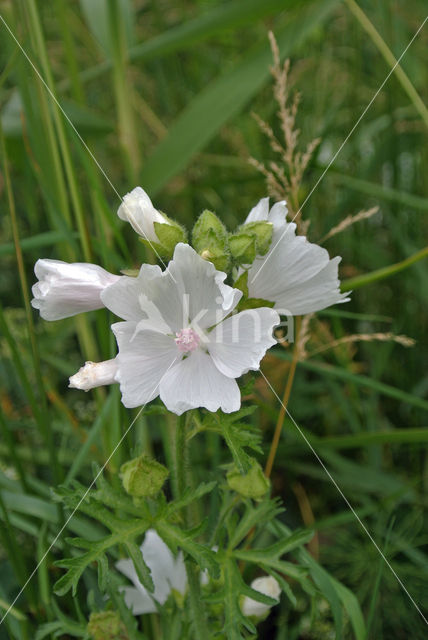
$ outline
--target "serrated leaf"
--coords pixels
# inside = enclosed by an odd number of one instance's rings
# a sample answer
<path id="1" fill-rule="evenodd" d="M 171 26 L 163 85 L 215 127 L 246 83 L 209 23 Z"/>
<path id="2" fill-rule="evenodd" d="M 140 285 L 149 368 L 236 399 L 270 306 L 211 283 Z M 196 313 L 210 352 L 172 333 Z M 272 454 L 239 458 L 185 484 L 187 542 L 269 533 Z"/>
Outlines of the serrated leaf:
<path id="1" fill-rule="evenodd" d="M 216 579 L 220 576 L 220 571 L 215 552 L 211 549 L 199 543 L 192 539 L 191 532 L 185 531 L 173 524 L 168 523 L 164 521 L 155 522 L 155 527 L 159 535 L 175 554 L 179 548 L 180 548 L 194 559 L 201 569 L 207 569 L 212 578 Z"/>
<path id="2" fill-rule="evenodd" d="M 266 500 L 255 506 L 249 503 L 246 504 L 245 511 L 241 518 L 234 528 L 229 541 L 229 548 L 234 549 L 247 536 L 250 531 L 260 523 L 264 523 L 274 518 L 279 513 L 283 511 L 283 508 L 279 506 L 278 501 L 270 500 Z"/>
<path id="3" fill-rule="evenodd" d="M 108 571 L 109 569 L 107 556 L 103 553 L 98 559 L 98 584 L 101 591 L 104 592 L 106 588 L 108 580 Z"/>
<path id="4" fill-rule="evenodd" d="M 218 481 L 214 481 L 207 483 L 202 483 L 195 489 L 187 488 L 179 499 L 172 501 L 174 502 L 169 503 L 166 511 L 167 517 L 187 506 L 194 501 L 199 499 L 208 493 L 210 493 L 216 485 Z"/>
<path id="5" fill-rule="evenodd" d="M 145 563 L 143 555 L 139 546 L 133 542 L 125 542 L 125 546 L 133 563 L 138 577 L 141 583 L 150 593 L 154 592 L 155 588 L 149 567 Z"/>

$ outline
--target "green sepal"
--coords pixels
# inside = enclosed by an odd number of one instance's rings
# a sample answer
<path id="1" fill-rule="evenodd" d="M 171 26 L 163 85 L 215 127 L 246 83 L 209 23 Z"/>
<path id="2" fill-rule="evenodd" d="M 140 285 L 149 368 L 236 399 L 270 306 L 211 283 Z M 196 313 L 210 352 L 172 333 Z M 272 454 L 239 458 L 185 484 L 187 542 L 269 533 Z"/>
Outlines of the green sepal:
<path id="1" fill-rule="evenodd" d="M 254 260 L 256 256 L 256 236 L 250 233 L 238 232 L 229 236 L 229 246 L 232 257 L 237 264 L 251 264 Z"/>
<path id="2" fill-rule="evenodd" d="M 249 294 L 248 289 L 248 271 L 243 271 L 243 273 L 238 277 L 233 286 L 243 292 L 245 298 L 248 298 Z"/>
<path id="3" fill-rule="evenodd" d="M 273 230 L 273 223 L 266 221 L 255 221 L 257 222 L 252 222 L 242 225 L 239 229 L 239 233 L 245 233 L 251 235 L 255 238 L 256 248 L 257 255 L 265 255 L 269 248 L 272 240 Z"/>
<path id="4" fill-rule="evenodd" d="M 237 312 L 249 309 L 253 309 L 263 307 L 274 308 L 275 303 L 264 299 L 258 298 L 254 298 L 248 297 L 248 298 L 242 297 L 237 307 Z"/>
<path id="5" fill-rule="evenodd" d="M 187 230 L 179 224 L 177 222 L 167 218 L 170 224 L 155 222 L 153 223 L 155 232 L 162 250 L 161 256 L 169 259 L 173 256 L 174 250 L 177 244 L 181 242 L 185 243 L 187 240 Z"/>
<path id="6" fill-rule="evenodd" d="M 227 240 L 227 230 L 219 218 L 211 211 L 205 210 L 200 216 L 194 226 L 192 233 L 192 244 L 194 248 L 203 258 L 212 262 L 216 268 L 222 271 L 227 271 L 230 265 L 230 252 Z"/>
<path id="7" fill-rule="evenodd" d="M 264 474 L 260 465 L 254 458 L 250 458 L 250 468 L 245 474 L 235 467 L 228 471 L 226 477 L 229 487 L 245 498 L 252 498 L 256 500 L 262 499 L 270 489 L 270 481 Z"/>
<path id="8" fill-rule="evenodd" d="M 129 638 L 126 628 L 117 611 L 108 611 L 96 612 L 91 613 L 88 625 L 87 630 L 93 640 L 118 640 L 119 638 L 125 640 Z"/>

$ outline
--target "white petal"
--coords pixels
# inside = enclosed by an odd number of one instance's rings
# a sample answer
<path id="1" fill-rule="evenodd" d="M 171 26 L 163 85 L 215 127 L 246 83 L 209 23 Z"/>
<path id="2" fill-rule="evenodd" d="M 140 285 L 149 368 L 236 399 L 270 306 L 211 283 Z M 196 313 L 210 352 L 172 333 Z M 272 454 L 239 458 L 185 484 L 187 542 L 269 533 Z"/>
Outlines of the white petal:
<path id="1" fill-rule="evenodd" d="M 291 287 L 287 287 L 277 296 L 275 307 L 278 311 L 284 310 L 288 311 L 291 315 L 302 315 L 320 310 L 337 303 L 343 303 L 349 301 L 348 293 L 340 293 L 340 282 L 338 278 L 338 265 L 341 259 L 339 256 L 329 261 L 327 265 L 311 278 L 301 283 L 297 283 Z"/>
<path id="2" fill-rule="evenodd" d="M 87 361 L 84 366 L 80 368 L 78 372 L 69 378 L 69 387 L 79 389 L 86 391 L 96 387 L 112 384 L 116 382 L 116 376 L 118 369 L 118 363 L 117 358 L 97 363 Z"/>
<path id="3" fill-rule="evenodd" d="M 154 207 L 147 193 L 140 187 L 136 187 L 129 193 L 124 196 L 123 201 L 118 210 L 118 216 L 123 220 L 128 221 L 136 232 L 141 236 L 151 242 L 159 242 L 154 227 L 154 222 L 166 224 L 170 224 L 168 220 L 158 211 Z"/>
<path id="4" fill-rule="evenodd" d="M 213 412 L 221 408 L 223 412 L 228 413 L 236 411 L 240 408 L 240 391 L 236 381 L 225 376 L 217 369 L 211 357 L 200 348 L 183 360 L 169 369 L 160 382 L 160 395 L 161 399 L 169 410 L 179 415 L 190 409 L 203 407 Z"/>
<path id="5" fill-rule="evenodd" d="M 169 263 L 168 268 L 182 297 L 182 305 L 184 316 L 183 320 L 187 320 L 180 328 L 191 325 L 205 329 L 219 322 L 234 309 L 242 295 L 241 291 L 224 284 L 226 274 L 216 270 L 212 263 L 200 257 L 193 248 L 186 244 L 180 243 L 175 248 L 173 260 Z"/>
<path id="6" fill-rule="evenodd" d="M 129 587 L 122 588 L 125 594 L 125 599 L 129 607 L 134 606 L 134 614 L 156 611 L 152 598 L 160 604 L 164 604 L 173 588 L 184 594 L 187 587 L 187 579 L 183 557 L 180 552 L 175 558 L 170 550 L 154 529 L 150 529 L 146 533 L 141 549 L 144 560 L 150 570 L 155 589 L 151 597 L 139 580 L 133 562 L 129 559 L 121 559 L 115 564 L 116 568 L 132 581 L 136 588 L 137 594 Z"/>
<path id="7" fill-rule="evenodd" d="M 171 586 L 176 579 L 181 583 L 182 573 L 184 569 L 184 563 L 181 556 L 181 561 L 175 559 L 170 549 L 154 530 L 147 530 L 141 549 L 145 563 L 150 567 L 155 589 L 153 596 L 161 605 L 167 600 L 171 590 Z M 184 593 L 187 582 L 185 583 L 182 593 Z"/>
<path id="8" fill-rule="evenodd" d="M 260 361 L 269 347 L 277 342 L 272 334 L 274 326 L 279 325 L 280 319 L 277 312 L 272 309 L 265 307 L 245 310 L 228 318 L 216 327 L 209 335 L 209 341 L 208 349 L 217 368 L 225 375 L 231 378 L 236 378 L 251 369 L 256 371 L 259 367 Z"/>
<path id="9" fill-rule="evenodd" d="M 105 306 L 111 311 L 124 320 L 129 320 L 138 321 L 147 316 L 140 305 L 140 295 L 144 294 L 144 286 L 147 281 L 161 276 L 162 272 L 159 266 L 149 265 L 145 264 L 141 267 L 138 277 L 132 277 L 124 276 L 112 286 L 102 292 L 101 298 Z"/>
<path id="10" fill-rule="evenodd" d="M 119 589 L 124 596 L 126 606 L 131 610 L 134 615 L 138 615 L 157 612 L 157 608 L 155 603 L 148 593 L 136 587 L 120 586 Z"/>
<path id="11" fill-rule="evenodd" d="M 275 203 L 271 208 L 269 213 L 268 220 L 273 223 L 275 229 L 279 229 L 284 227 L 286 223 L 286 218 L 288 211 L 285 200 Z"/>
<path id="12" fill-rule="evenodd" d="M 295 236 L 296 225 L 290 224 L 274 232 L 271 247 L 266 256 L 256 259 L 248 271 L 248 288 L 251 297 L 267 299 L 274 302 L 277 310 L 283 313 L 297 315 L 319 310 L 337 302 L 345 301 L 345 297 L 339 293 L 339 281 L 337 277 L 337 269 L 338 259 L 330 260 L 328 253 L 325 249 L 308 242 L 305 236 Z"/>
<path id="13" fill-rule="evenodd" d="M 155 398 L 159 393 L 159 383 L 166 372 L 174 362 L 181 357 L 173 338 L 159 332 L 147 330 L 137 331 L 137 325 L 133 322 L 123 322 L 112 325 L 112 329 L 116 337 L 119 349 L 119 353 L 117 357 L 118 367 L 116 378 L 120 385 L 122 396 L 122 401 L 125 407 L 130 408 L 143 405 Z"/>
<path id="14" fill-rule="evenodd" d="M 40 310 L 40 316 L 46 320 L 57 320 L 72 316 L 81 312 L 94 310 L 104 307 L 100 295 L 106 288 L 122 278 L 108 272 L 98 265 L 87 263 L 67 263 L 62 261 L 46 259 L 39 259 L 36 263 L 34 271 L 39 281 L 32 288 L 34 298 L 31 302 L 32 306 Z"/>
<path id="15" fill-rule="evenodd" d="M 268 221 L 269 207 L 269 196 L 264 198 L 260 199 L 258 203 L 252 208 L 245 221 L 244 224 L 247 224 L 251 222 L 256 222 L 265 220 Z"/>

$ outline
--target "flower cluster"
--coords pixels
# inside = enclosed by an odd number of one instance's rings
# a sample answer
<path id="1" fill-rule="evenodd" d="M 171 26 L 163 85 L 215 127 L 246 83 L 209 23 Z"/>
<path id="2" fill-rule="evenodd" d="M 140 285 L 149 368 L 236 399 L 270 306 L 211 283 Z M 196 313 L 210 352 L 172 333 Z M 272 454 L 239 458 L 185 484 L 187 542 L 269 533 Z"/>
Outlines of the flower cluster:
<path id="1" fill-rule="evenodd" d="M 286 222 L 287 209 L 285 202 L 277 202 L 269 211 L 269 198 L 264 198 L 252 209 L 244 223 L 234 234 L 228 234 L 214 213 L 204 212 L 193 230 L 193 247 L 186 243 L 186 232 L 180 225 L 155 209 L 145 191 L 138 187 L 125 196 L 118 212 L 119 218 L 128 221 L 144 242 L 150 243 L 159 255 L 173 257 L 163 271 L 158 265 L 143 264 L 136 277 L 112 275 L 97 265 L 39 259 L 34 269 L 39 281 L 33 287 L 33 305 L 45 320 L 58 320 L 83 312 L 105 307 L 122 320 L 111 325 L 118 345 L 118 354 L 114 359 L 99 363 L 87 362 L 70 380 L 70 387 L 86 390 L 102 385 L 119 383 L 125 407 L 142 406 L 159 396 L 169 410 L 179 415 L 190 409 L 201 407 L 214 411 L 234 412 L 240 408 L 240 392 L 236 379 L 250 370 L 257 370 L 266 351 L 275 344 L 273 330 L 280 322 L 280 315 L 294 316 L 316 311 L 349 298 L 339 290 L 338 258 L 330 259 L 326 250 L 296 235 L 296 225 Z M 228 269 L 235 286 L 226 285 L 227 273 L 218 269 L 219 264 Z"/>

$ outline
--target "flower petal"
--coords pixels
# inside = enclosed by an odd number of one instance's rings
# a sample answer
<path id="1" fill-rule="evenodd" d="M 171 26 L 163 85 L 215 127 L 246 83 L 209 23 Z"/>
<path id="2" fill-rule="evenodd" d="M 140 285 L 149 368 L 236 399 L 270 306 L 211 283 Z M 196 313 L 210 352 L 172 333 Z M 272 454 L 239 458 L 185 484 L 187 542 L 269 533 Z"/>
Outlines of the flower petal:
<path id="1" fill-rule="evenodd" d="M 240 391 L 236 381 L 223 375 L 215 365 L 210 355 L 198 348 L 183 360 L 169 369 L 160 382 L 160 397 L 168 409 L 179 415 L 190 409 L 203 407 L 213 412 L 221 408 L 223 412 L 230 413 L 240 408 Z"/>
<path id="2" fill-rule="evenodd" d="M 173 260 L 169 263 L 168 268 L 182 297 L 182 305 L 184 312 L 188 317 L 188 322 L 182 324 L 182 328 L 192 324 L 204 329 L 218 323 L 234 309 L 242 295 L 241 291 L 224 284 L 226 274 L 216 270 L 212 263 L 200 257 L 194 249 L 187 244 L 179 243 L 175 248 Z"/>
<path id="3" fill-rule="evenodd" d="M 269 208 L 269 196 L 264 198 L 260 199 L 258 203 L 252 208 L 247 217 L 244 223 L 245 224 L 252 222 L 257 222 L 261 221 L 268 220 Z"/>
<path id="4" fill-rule="evenodd" d="M 344 302 L 346 297 L 340 294 L 337 273 L 337 265 L 340 259 L 330 260 L 328 253 L 325 249 L 307 241 L 306 237 L 295 235 L 296 225 L 291 223 L 281 229 L 277 229 L 274 233 L 271 247 L 266 255 L 261 258 L 257 258 L 248 271 L 248 289 L 251 297 L 266 299 L 275 302 L 275 308 L 281 312 L 297 315 L 319 310 L 337 302 Z"/>
<path id="5" fill-rule="evenodd" d="M 181 357 L 173 338 L 156 331 L 147 330 L 139 331 L 135 322 L 122 322 L 112 325 L 112 329 L 116 337 L 119 349 L 119 353 L 117 357 L 118 367 L 116 379 L 120 384 L 122 396 L 122 401 L 125 407 L 130 408 L 144 405 L 159 395 L 159 384 L 162 378 L 175 361 Z"/>
<path id="6" fill-rule="evenodd" d="M 144 561 L 150 570 L 155 589 L 151 597 L 140 582 L 136 573 L 133 563 L 130 559 L 121 559 L 115 564 L 116 568 L 132 581 L 136 588 L 136 594 L 130 586 L 121 589 L 125 594 L 125 600 L 128 606 L 133 609 L 134 614 L 152 612 L 157 611 L 153 599 L 162 605 L 167 599 L 173 587 L 183 594 L 187 587 L 187 580 L 182 553 L 175 558 L 169 548 L 155 530 L 151 529 L 146 532 L 141 549 Z"/>
<path id="7" fill-rule="evenodd" d="M 265 307 L 245 310 L 228 318 L 217 326 L 209 335 L 209 342 L 208 349 L 213 360 L 220 372 L 230 378 L 236 378 L 251 369 L 258 370 L 260 362 L 269 347 L 277 342 L 272 334 L 274 326 L 280 323 L 280 319 L 278 313 L 272 309 Z"/>
<path id="8" fill-rule="evenodd" d="M 159 266 L 149 265 L 145 264 L 141 267 L 138 277 L 133 277 L 123 276 L 114 284 L 103 291 L 101 295 L 101 298 L 105 306 L 116 315 L 125 320 L 139 321 L 147 316 L 140 303 L 140 295 L 144 294 L 144 287 L 146 282 L 152 279 L 161 277 L 162 272 Z"/>
<path id="9" fill-rule="evenodd" d="M 302 315 L 320 310 L 330 306 L 334 304 L 347 302 L 351 299 L 348 296 L 349 292 L 345 293 L 340 293 L 340 282 L 338 278 L 338 265 L 341 261 L 341 257 L 336 257 L 329 261 L 327 265 L 311 278 L 301 283 L 297 283 L 293 286 L 285 288 L 277 297 L 275 307 L 279 311 L 286 310 L 292 315 Z"/>
<path id="10" fill-rule="evenodd" d="M 32 287 L 33 299 L 31 303 L 33 307 L 39 309 L 42 318 L 51 321 L 66 318 L 82 312 L 99 309 L 104 306 L 100 296 L 103 291 L 114 283 L 120 281 L 121 277 L 108 272 L 98 265 L 87 263 L 67 263 L 62 261 L 47 259 L 40 259 L 36 262 L 34 271 L 39 281 Z"/>
<path id="11" fill-rule="evenodd" d="M 143 592 L 141 588 L 126 586 L 120 586 L 119 590 L 124 596 L 126 606 L 131 610 L 134 615 L 139 615 L 149 613 L 157 613 L 157 608 L 154 601 L 145 590 Z"/>

